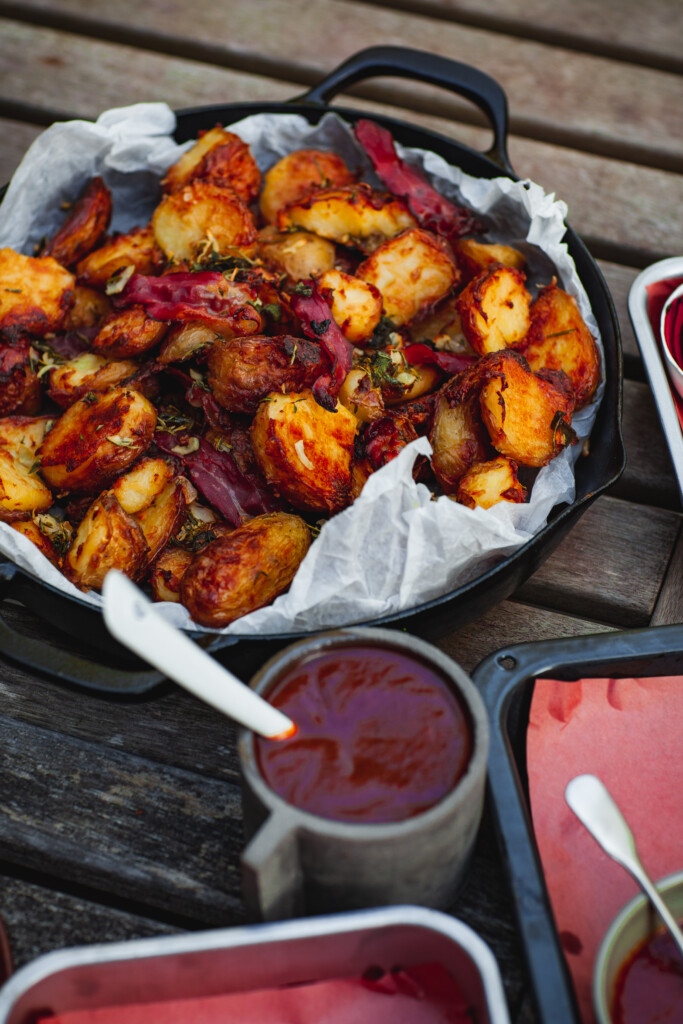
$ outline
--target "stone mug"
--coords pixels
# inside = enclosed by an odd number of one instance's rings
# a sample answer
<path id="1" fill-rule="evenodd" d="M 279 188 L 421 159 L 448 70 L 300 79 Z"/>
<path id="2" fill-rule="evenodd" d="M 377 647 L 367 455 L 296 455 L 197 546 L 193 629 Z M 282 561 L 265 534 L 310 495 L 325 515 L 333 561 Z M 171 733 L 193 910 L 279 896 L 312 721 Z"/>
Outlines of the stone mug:
<path id="1" fill-rule="evenodd" d="M 453 902 L 472 852 L 483 809 L 490 727 L 484 703 L 464 669 L 432 645 L 405 633 L 380 628 L 350 628 L 316 635 L 285 648 L 263 665 L 249 684 L 265 698 L 289 669 L 310 658 L 346 648 L 369 646 L 393 651 L 427 665 L 449 684 L 465 711 L 471 733 L 472 751 L 464 773 L 444 799 L 413 817 L 393 822 L 350 822 L 328 819 L 290 805 L 270 788 L 258 767 L 254 733 L 242 730 L 238 745 L 243 777 L 243 808 L 247 845 L 242 855 L 243 893 L 248 912 L 255 919 L 270 920 L 401 903 L 409 903 L 444 909 Z"/>

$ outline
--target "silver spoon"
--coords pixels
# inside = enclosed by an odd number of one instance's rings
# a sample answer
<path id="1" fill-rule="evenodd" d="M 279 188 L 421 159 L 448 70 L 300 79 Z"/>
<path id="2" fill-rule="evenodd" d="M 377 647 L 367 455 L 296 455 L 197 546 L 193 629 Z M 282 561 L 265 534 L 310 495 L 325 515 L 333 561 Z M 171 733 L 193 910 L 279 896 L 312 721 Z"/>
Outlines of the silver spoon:
<path id="1" fill-rule="evenodd" d="M 634 838 L 619 808 L 603 783 L 595 775 L 585 774 L 576 777 L 569 782 L 565 791 L 565 798 L 569 806 L 606 853 L 625 868 L 634 878 L 652 903 L 670 932 L 679 951 L 683 957 L 683 934 L 642 865 L 637 854 Z"/>

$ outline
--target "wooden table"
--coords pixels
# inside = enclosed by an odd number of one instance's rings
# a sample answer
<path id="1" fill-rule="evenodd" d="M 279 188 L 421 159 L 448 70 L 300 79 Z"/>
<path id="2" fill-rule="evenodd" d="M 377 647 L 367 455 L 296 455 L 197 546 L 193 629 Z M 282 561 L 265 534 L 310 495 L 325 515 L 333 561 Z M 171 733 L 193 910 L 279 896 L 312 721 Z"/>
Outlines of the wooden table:
<path id="1" fill-rule="evenodd" d="M 508 643 L 681 621 L 683 614 L 681 504 L 668 454 L 625 308 L 628 289 L 638 270 L 657 259 L 683 253 L 682 14 L 676 0 L 580 0 L 564 6 L 544 0 L 319 0 L 233 0 L 224 4 L 200 0 L 117 0 L 0 0 L 0 180 L 7 181 L 32 138 L 54 120 L 96 116 L 101 110 L 144 100 L 166 100 L 172 107 L 294 97 L 356 50 L 378 43 L 408 45 L 471 63 L 494 76 L 508 93 L 511 115 L 510 153 L 515 169 L 568 201 L 571 222 L 598 260 L 617 305 L 625 347 L 624 422 L 629 465 L 617 485 L 594 504 L 551 558 L 514 596 L 471 625 L 451 631 L 441 645 L 469 670 L 496 648 Z M 242 922 L 238 857 L 243 843 L 233 729 L 216 714 L 170 686 L 147 701 L 119 703 L 55 685 L 5 662 L 0 665 L 0 722 L 4 779 L 0 799 L 0 902 L 18 966 L 45 951 L 69 945 Z M 487 814 L 467 886 L 453 909 L 491 944 L 501 965 L 513 1020 L 535 1021 L 505 882 Z M 412 83 L 385 81 L 362 84 L 347 104 L 391 112 L 483 150 L 490 141 L 477 112 L 454 96 Z M 2 613 L 28 632 L 65 642 L 18 606 L 7 605 Z"/>

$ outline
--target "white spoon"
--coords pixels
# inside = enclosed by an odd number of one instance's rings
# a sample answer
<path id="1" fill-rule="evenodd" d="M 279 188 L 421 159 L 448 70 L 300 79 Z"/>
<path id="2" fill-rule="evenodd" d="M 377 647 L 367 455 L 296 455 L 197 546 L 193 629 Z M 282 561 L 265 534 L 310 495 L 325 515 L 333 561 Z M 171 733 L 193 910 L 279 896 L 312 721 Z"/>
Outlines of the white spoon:
<path id="1" fill-rule="evenodd" d="M 116 570 L 109 570 L 102 589 L 104 620 L 110 632 L 121 643 L 193 694 L 246 727 L 269 739 L 283 739 L 296 734 L 296 725 L 285 715 L 266 701 L 199 647 L 187 636 L 164 619 L 147 598 L 124 574 Z"/>
<path id="2" fill-rule="evenodd" d="M 683 957 L 683 934 L 642 865 L 637 854 L 634 838 L 619 808 L 602 782 L 594 775 L 587 774 L 575 777 L 568 784 L 565 791 L 565 798 L 569 806 L 606 853 L 630 872 L 652 903 L 670 932 L 679 951 Z"/>

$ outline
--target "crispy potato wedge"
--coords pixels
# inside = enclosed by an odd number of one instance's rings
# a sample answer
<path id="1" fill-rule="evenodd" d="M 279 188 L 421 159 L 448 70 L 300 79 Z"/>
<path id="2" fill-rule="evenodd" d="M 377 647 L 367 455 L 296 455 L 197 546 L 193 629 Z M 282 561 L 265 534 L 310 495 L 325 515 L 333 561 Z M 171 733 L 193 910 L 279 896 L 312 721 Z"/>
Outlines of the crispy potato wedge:
<path id="1" fill-rule="evenodd" d="M 11 523 L 13 529 L 27 537 L 42 553 L 46 557 L 58 568 L 62 566 L 63 558 L 58 547 L 54 543 L 52 538 L 55 534 L 41 528 L 39 524 L 42 520 L 53 520 L 56 529 L 64 529 L 65 525 L 47 514 L 39 514 L 32 518 L 18 521 Z"/>
<path id="2" fill-rule="evenodd" d="M 106 319 L 97 335 L 90 345 L 95 353 L 120 359 L 127 359 L 147 353 L 160 342 L 169 327 L 167 322 L 155 320 L 148 316 L 142 306 L 134 305 L 122 310 L 115 310 Z"/>
<path id="3" fill-rule="evenodd" d="M 260 231 L 258 241 L 258 251 L 267 266 L 277 272 L 286 274 L 291 281 L 305 280 L 319 275 L 331 270 L 335 263 L 336 253 L 334 244 L 330 241 L 305 231 L 280 232 L 270 225 Z"/>
<path id="4" fill-rule="evenodd" d="M 101 177 L 95 177 L 88 184 L 59 230 L 44 246 L 40 255 L 52 257 L 65 267 L 71 269 L 97 247 L 107 231 L 111 219 L 112 207 L 111 194 Z"/>
<path id="5" fill-rule="evenodd" d="M 283 395 L 275 392 L 261 403 L 252 423 L 251 434 L 254 454 L 265 479 L 295 507 L 316 512 L 336 513 L 348 504 L 351 484 L 351 467 L 357 423 L 355 416 L 340 403 L 335 412 L 329 412 L 318 404 L 309 390 Z"/>
<path id="6" fill-rule="evenodd" d="M 345 407 L 351 411 L 359 423 L 371 422 L 385 416 L 384 402 L 381 390 L 373 384 L 369 373 L 361 368 L 353 368 L 348 373 L 339 392 L 338 399 Z"/>
<path id="7" fill-rule="evenodd" d="M 318 281 L 318 286 L 329 305 L 334 319 L 349 342 L 356 345 L 361 345 L 371 337 L 381 318 L 383 302 L 381 294 L 375 286 L 359 278 L 335 269 L 331 269 L 322 274 Z"/>
<path id="8" fill-rule="evenodd" d="M 131 360 L 110 361 L 106 357 L 90 352 L 85 352 L 80 355 L 55 366 L 49 373 L 49 384 L 48 393 L 51 399 L 65 409 L 90 392 L 101 392 L 119 384 L 134 374 L 138 368 L 138 364 Z"/>
<path id="9" fill-rule="evenodd" d="M 443 388 L 437 398 L 432 425 L 428 436 L 433 447 L 432 468 L 435 476 L 445 494 L 455 494 L 460 478 L 474 463 L 485 461 L 490 451 L 487 435 L 483 425 L 476 395 L 459 404 L 451 405 L 448 399 L 448 392 Z"/>
<path id="10" fill-rule="evenodd" d="M 152 219 L 155 240 L 167 257 L 175 261 L 192 260 L 204 244 L 209 241 L 213 250 L 221 253 L 236 247 L 250 247 L 256 240 L 256 229 L 252 215 L 246 206 L 231 189 L 225 188 L 207 181 L 197 180 L 184 185 L 179 191 L 166 195 L 154 212 Z"/>
<path id="11" fill-rule="evenodd" d="M 135 389 L 113 388 L 106 392 L 78 400 L 66 410 L 47 435 L 38 452 L 43 475 L 50 486 L 57 491 L 84 493 L 96 492 L 133 464 L 146 450 L 152 441 L 157 415 L 154 406 Z"/>
<path id="12" fill-rule="evenodd" d="M 175 533 L 183 518 L 186 507 L 186 498 L 184 488 L 180 478 L 169 482 L 148 506 L 137 512 L 134 517 L 140 525 L 148 548 L 146 563 L 153 561 Z"/>
<path id="13" fill-rule="evenodd" d="M 600 358 L 596 343 L 582 317 L 575 299 L 553 283 L 542 291 L 531 307 L 531 325 L 523 352 L 532 370 L 562 370 L 572 382 L 577 408 L 585 405 L 592 399 L 600 379 Z"/>
<path id="14" fill-rule="evenodd" d="M 118 233 L 78 263 L 77 272 L 79 283 L 104 290 L 109 279 L 127 267 L 132 266 L 137 273 L 152 275 L 159 273 L 165 262 L 164 254 L 156 242 L 151 224 L 143 227 L 137 227 L 126 233 Z"/>
<path id="15" fill-rule="evenodd" d="M 180 591 L 182 579 L 194 558 L 194 553 L 177 546 L 169 545 L 160 552 L 153 565 L 150 576 L 150 582 L 153 599 L 158 602 L 163 601 L 180 603 Z"/>
<path id="16" fill-rule="evenodd" d="M 526 262 L 524 255 L 518 250 L 511 246 L 497 243 L 489 244 L 478 242 L 472 238 L 462 238 L 454 241 L 453 246 L 455 256 L 462 273 L 462 280 L 467 283 L 494 264 L 500 264 L 522 271 Z"/>
<path id="17" fill-rule="evenodd" d="M 110 489 L 125 512 L 134 515 L 148 508 L 161 494 L 173 478 L 173 469 L 167 462 L 160 458 L 143 457 L 132 469 L 118 477 Z"/>
<path id="18" fill-rule="evenodd" d="M 470 282 L 460 294 L 456 305 L 461 318 L 463 331 L 467 340 L 476 353 L 482 355 L 522 345 L 530 326 L 529 312 L 531 297 L 524 283 L 526 279 L 522 272 L 513 268 L 495 264 Z"/>
<path id="19" fill-rule="evenodd" d="M 199 133 L 197 142 L 170 168 L 162 182 L 163 191 L 175 192 L 192 180 L 201 179 L 231 188 L 246 205 L 258 197 L 261 184 L 261 174 L 248 145 L 237 135 L 218 126 L 212 129 Z"/>
<path id="20" fill-rule="evenodd" d="M 310 530 L 299 516 L 283 513 L 271 513 L 256 517 L 226 536 L 216 540 L 196 556 L 182 578 L 180 592 L 182 601 L 194 620 L 202 625 L 219 628 L 271 602 L 289 586 L 310 545 Z"/>
<path id="21" fill-rule="evenodd" d="M 446 247 L 436 235 L 419 228 L 413 228 L 382 244 L 357 268 L 356 275 L 376 288 L 382 296 L 385 314 L 398 326 L 408 323 L 443 299 L 458 281 L 459 272 L 453 259 Z"/>
<path id="22" fill-rule="evenodd" d="M 231 412 L 253 414 L 266 396 L 275 391 L 284 393 L 302 390 L 312 385 L 321 373 L 327 370 L 330 362 L 317 343 L 306 339 L 287 336 L 269 337 L 262 335 L 215 341 L 208 354 L 208 383 L 218 402 Z"/>
<path id="23" fill-rule="evenodd" d="M 31 517 L 34 513 L 44 511 L 52 505 L 54 500 L 51 492 L 37 473 L 39 462 L 28 453 L 28 458 L 24 458 L 21 454 L 15 454 L 6 446 L 0 446 L 0 520 L 7 522 Z"/>
<path id="24" fill-rule="evenodd" d="M 281 229 L 300 228 L 340 244 L 358 248 L 365 252 L 372 252 L 379 244 L 407 229 L 415 226 L 415 221 L 404 201 L 386 193 L 377 192 L 365 183 L 334 188 L 326 188 L 280 211 L 277 217 L 277 226 Z"/>
<path id="25" fill-rule="evenodd" d="M 109 570 L 115 568 L 133 579 L 137 578 L 147 559 L 148 549 L 141 526 L 133 517 L 124 512 L 114 495 L 106 490 L 92 504 L 79 526 L 71 546 L 65 557 L 63 571 L 74 584 L 83 590 L 100 589 Z"/>
<path id="26" fill-rule="evenodd" d="M 572 386 L 566 377 L 557 375 L 554 380 L 545 379 L 531 370 L 523 357 L 515 352 L 505 351 L 498 354 L 488 367 L 488 379 L 481 390 L 480 401 L 483 420 L 494 446 L 499 452 L 521 465 L 539 467 L 546 465 L 565 447 L 575 439 L 570 425 L 574 404 Z"/>
<path id="27" fill-rule="evenodd" d="M 500 456 L 486 462 L 476 463 L 467 470 L 459 481 L 456 497 L 457 502 L 472 508 L 479 507 L 487 509 L 500 502 L 523 503 L 526 496 L 525 488 L 519 483 L 516 463 L 504 456 Z"/>
<path id="28" fill-rule="evenodd" d="M 342 186 L 352 184 L 354 176 L 340 157 L 334 153 L 312 149 L 302 149 L 287 155 L 281 159 L 266 172 L 260 199 L 260 211 L 265 221 L 275 223 L 279 211 L 303 199 L 315 191 L 332 186 Z"/>
<path id="29" fill-rule="evenodd" d="M 98 290 L 84 285 L 76 284 L 74 291 L 74 299 L 73 304 L 64 321 L 65 330 L 79 331 L 85 328 L 97 327 L 111 313 L 111 303 L 108 297 Z"/>
<path id="30" fill-rule="evenodd" d="M 8 248 L 0 248 L 0 279 L 2 283 L 0 290 L 0 332 L 12 338 L 27 332 L 39 337 L 60 327 L 72 303 L 75 280 L 74 276 L 52 257 L 36 258 L 23 255 Z"/>

